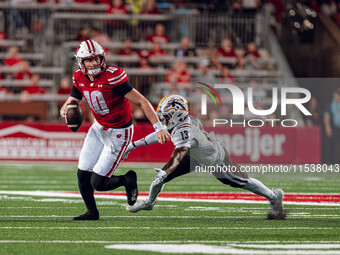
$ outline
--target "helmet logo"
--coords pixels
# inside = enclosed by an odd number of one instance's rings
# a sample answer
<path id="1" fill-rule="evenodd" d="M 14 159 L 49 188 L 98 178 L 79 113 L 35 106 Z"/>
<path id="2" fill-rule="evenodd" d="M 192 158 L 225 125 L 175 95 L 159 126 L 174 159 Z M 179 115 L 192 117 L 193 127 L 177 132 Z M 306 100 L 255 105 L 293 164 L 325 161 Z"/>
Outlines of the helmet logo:
<path id="1" fill-rule="evenodd" d="M 180 102 L 176 101 L 172 101 L 166 108 L 168 110 L 170 108 L 174 108 L 176 110 L 185 110 L 184 104 L 183 106 Z"/>
<path id="2" fill-rule="evenodd" d="M 157 112 L 161 122 L 165 125 L 168 130 L 172 129 L 173 128 L 178 124 L 183 121 L 189 113 L 188 104 L 186 100 L 186 99 L 181 96 L 177 95 L 171 95 L 164 97 L 160 102 L 157 109 Z"/>

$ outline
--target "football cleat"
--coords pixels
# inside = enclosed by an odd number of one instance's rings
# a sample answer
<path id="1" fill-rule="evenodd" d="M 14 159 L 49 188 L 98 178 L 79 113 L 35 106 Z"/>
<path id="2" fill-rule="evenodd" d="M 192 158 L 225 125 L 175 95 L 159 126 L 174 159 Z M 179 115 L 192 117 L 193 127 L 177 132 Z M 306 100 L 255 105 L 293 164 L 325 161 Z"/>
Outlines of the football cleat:
<path id="1" fill-rule="evenodd" d="M 267 217 L 269 219 L 285 219 L 285 213 L 283 209 L 283 202 L 284 192 L 280 189 L 274 189 L 273 191 L 277 196 L 277 197 L 274 201 L 270 202 L 270 207 L 271 205 L 272 212 L 269 213 Z"/>
<path id="2" fill-rule="evenodd" d="M 130 212 L 135 213 L 141 210 L 147 210 L 149 211 L 153 209 L 153 205 L 151 205 L 151 204 L 146 201 L 148 200 L 143 200 L 138 202 L 132 206 L 126 206 L 126 210 Z"/>
<path id="3" fill-rule="evenodd" d="M 137 180 L 137 176 L 135 172 L 132 169 L 125 174 L 126 180 L 126 182 L 125 186 L 127 199 L 129 205 L 131 206 L 135 204 L 137 200 L 138 194 Z"/>
<path id="4" fill-rule="evenodd" d="M 73 220 L 77 221 L 88 220 L 99 220 L 99 212 L 93 212 L 87 211 L 87 212 L 79 216 L 73 218 Z"/>
<path id="5" fill-rule="evenodd" d="M 166 179 L 168 175 L 166 171 L 163 170 L 158 168 L 154 168 L 154 169 L 157 173 L 153 180 L 154 185 L 157 185 L 161 183 Z"/>

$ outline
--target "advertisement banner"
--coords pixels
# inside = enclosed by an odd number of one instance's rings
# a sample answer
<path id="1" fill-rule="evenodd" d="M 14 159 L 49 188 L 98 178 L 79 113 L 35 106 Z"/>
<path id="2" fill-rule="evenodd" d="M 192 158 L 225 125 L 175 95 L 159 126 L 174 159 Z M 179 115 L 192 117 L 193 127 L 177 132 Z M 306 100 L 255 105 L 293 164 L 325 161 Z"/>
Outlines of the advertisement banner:
<path id="1" fill-rule="evenodd" d="M 206 131 L 214 131 L 216 138 L 224 144 L 230 153 L 233 161 L 240 163 L 278 163 L 282 164 L 295 163 L 321 163 L 321 147 L 320 128 L 317 126 L 305 128 L 269 128 L 265 127 L 259 128 L 241 127 L 225 128 L 221 127 L 211 129 Z M 83 125 L 79 131 L 75 133 L 69 130 L 66 125 L 45 123 L 40 124 L 8 123 L 0 123 L 0 161 L 77 161 L 85 137 L 90 125 Z M 174 145 L 169 141 L 166 145 L 157 144 L 148 146 L 144 146 L 131 152 L 127 161 L 133 162 L 165 162 L 170 158 Z M 153 127 L 148 124 L 135 124 L 134 140 L 139 139 L 153 132 Z"/>

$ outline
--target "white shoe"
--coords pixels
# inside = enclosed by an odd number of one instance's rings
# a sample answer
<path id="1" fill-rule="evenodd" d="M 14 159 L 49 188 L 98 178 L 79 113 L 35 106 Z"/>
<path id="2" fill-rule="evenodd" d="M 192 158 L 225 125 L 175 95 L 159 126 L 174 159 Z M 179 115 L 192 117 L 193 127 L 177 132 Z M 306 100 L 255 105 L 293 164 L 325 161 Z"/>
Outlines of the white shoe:
<path id="1" fill-rule="evenodd" d="M 274 201 L 270 202 L 270 205 L 272 210 L 272 214 L 275 215 L 283 214 L 283 202 L 284 192 L 280 189 L 274 189 L 273 191 L 277 196 L 277 197 Z"/>
<path id="2" fill-rule="evenodd" d="M 126 206 L 126 210 L 131 212 L 134 213 L 135 213 L 141 210 L 147 210 L 149 211 L 153 209 L 153 205 L 152 205 L 145 200 L 141 201 L 140 201 L 131 206 L 130 205 Z"/>

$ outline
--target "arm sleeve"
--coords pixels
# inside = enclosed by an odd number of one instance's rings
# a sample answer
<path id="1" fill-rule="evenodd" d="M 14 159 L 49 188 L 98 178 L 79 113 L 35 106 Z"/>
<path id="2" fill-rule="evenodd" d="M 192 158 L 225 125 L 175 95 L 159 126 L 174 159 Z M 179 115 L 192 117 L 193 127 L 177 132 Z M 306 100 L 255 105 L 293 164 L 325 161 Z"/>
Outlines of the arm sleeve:
<path id="1" fill-rule="evenodd" d="M 154 132 L 141 139 L 133 143 L 134 146 L 137 147 L 145 145 L 148 145 L 158 143 L 157 134 L 157 132 Z"/>
<path id="2" fill-rule="evenodd" d="M 72 89 L 71 96 L 76 98 L 80 100 L 83 98 L 83 97 L 80 91 L 73 85 Z"/>
<path id="3" fill-rule="evenodd" d="M 123 84 L 113 87 L 114 92 L 119 95 L 123 97 L 133 89 L 133 87 L 129 81 L 124 82 Z"/>

